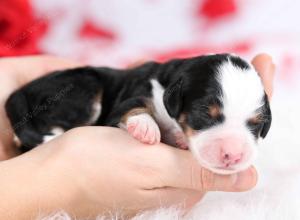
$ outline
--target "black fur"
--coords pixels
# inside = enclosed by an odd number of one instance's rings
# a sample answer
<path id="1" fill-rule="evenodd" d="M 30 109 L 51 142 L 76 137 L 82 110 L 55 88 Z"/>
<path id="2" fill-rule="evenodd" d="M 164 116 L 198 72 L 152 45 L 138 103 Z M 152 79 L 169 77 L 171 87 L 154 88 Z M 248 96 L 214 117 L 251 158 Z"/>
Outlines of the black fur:
<path id="1" fill-rule="evenodd" d="M 25 85 L 10 96 L 5 106 L 8 117 L 16 134 L 22 142 L 23 150 L 27 151 L 41 143 L 43 136 L 48 135 L 52 127 L 60 127 L 66 130 L 79 126 L 87 125 L 91 115 L 93 102 L 97 96 L 101 95 L 101 102 L 102 108 L 100 117 L 91 125 L 100 125 L 117 126 L 124 114 L 134 108 L 139 107 L 146 107 L 152 95 L 152 86 L 149 79 L 157 79 L 162 86 L 166 88 L 163 101 L 170 116 L 176 119 L 184 112 L 187 117 L 187 125 L 196 130 L 201 130 L 225 121 L 223 114 L 216 118 L 211 118 L 207 113 L 207 107 L 211 104 L 215 104 L 222 108 L 222 104 L 216 96 L 222 92 L 215 77 L 217 67 L 226 60 L 231 59 L 232 63 L 241 68 L 249 68 L 248 64 L 239 58 L 230 56 L 226 54 L 203 56 L 194 58 L 173 60 L 162 64 L 151 62 L 132 69 L 122 70 L 107 68 L 101 68 L 85 67 L 55 72 Z M 271 121 L 267 120 L 261 129 L 256 131 L 263 137 L 267 134 Z M 265 111 L 267 115 L 271 115 L 267 99 L 265 99 Z"/>
<path id="2" fill-rule="evenodd" d="M 260 137 L 265 138 L 271 126 L 272 119 L 272 115 L 271 112 L 267 95 L 265 94 L 263 102 L 264 104 L 259 110 L 258 108 L 259 119 L 260 123 L 252 123 L 249 121 L 248 120 L 247 124 L 253 134 L 256 138 Z"/>
<path id="3" fill-rule="evenodd" d="M 167 87 L 164 94 L 163 99 L 164 104 L 167 110 L 169 115 L 173 118 L 174 118 L 178 119 L 182 111 L 183 105 L 183 96 L 182 92 L 183 80 L 181 76 L 178 80 L 171 84 Z"/>

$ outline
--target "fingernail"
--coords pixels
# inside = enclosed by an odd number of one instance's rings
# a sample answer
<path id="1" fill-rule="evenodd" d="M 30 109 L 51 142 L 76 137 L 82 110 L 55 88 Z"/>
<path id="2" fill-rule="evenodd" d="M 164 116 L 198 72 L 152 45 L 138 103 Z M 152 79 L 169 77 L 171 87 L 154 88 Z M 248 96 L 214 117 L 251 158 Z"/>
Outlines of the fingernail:
<path id="1" fill-rule="evenodd" d="M 237 174 L 236 183 L 235 181 L 234 187 L 238 190 L 245 191 L 243 190 L 248 190 L 252 188 L 256 185 L 257 179 L 257 174 L 256 170 L 252 167 L 245 171 L 243 171 Z"/>

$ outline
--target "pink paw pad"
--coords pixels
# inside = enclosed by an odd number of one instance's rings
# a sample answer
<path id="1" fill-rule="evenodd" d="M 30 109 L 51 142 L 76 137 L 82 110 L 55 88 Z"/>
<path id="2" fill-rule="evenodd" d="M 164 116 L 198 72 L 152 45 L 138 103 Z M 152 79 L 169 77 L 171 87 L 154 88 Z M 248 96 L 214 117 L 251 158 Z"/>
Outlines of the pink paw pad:
<path id="1" fill-rule="evenodd" d="M 127 130 L 133 137 L 142 142 L 148 144 L 155 144 L 160 142 L 160 137 L 161 139 L 159 127 L 151 116 L 147 114 L 139 114 L 141 115 L 137 115 L 129 117 L 126 124 Z"/>

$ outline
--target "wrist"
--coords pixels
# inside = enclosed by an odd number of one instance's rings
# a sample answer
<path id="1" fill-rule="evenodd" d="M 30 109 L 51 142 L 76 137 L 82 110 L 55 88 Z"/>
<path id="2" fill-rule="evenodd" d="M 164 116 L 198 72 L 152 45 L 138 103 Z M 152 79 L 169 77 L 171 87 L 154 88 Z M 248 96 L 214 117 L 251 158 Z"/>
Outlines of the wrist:
<path id="1" fill-rule="evenodd" d="M 79 193 L 69 177 L 65 169 L 58 169 L 55 158 L 51 157 L 49 149 L 45 146 L 40 146 L 39 148 L 30 152 L 10 160 L 6 161 L 0 163 L 0 192 L 1 196 L 0 205 L 0 219 L 16 219 L 20 220 L 25 219 L 34 219 L 42 215 L 46 215 L 53 212 L 64 210 L 72 214 Z"/>

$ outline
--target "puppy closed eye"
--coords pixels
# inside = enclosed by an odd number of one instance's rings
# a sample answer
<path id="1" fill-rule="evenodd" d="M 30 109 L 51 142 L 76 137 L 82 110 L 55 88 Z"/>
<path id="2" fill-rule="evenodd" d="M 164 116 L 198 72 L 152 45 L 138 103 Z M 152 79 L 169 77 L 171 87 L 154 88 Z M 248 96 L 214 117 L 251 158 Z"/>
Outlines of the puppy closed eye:
<path id="1" fill-rule="evenodd" d="M 215 102 L 216 101 L 204 100 L 200 100 L 202 101 L 195 102 L 191 111 L 187 113 L 187 123 L 192 129 L 197 130 L 201 130 L 209 128 L 209 127 L 217 125 L 221 123 L 225 120 L 225 116 L 223 114 L 221 105 Z"/>

